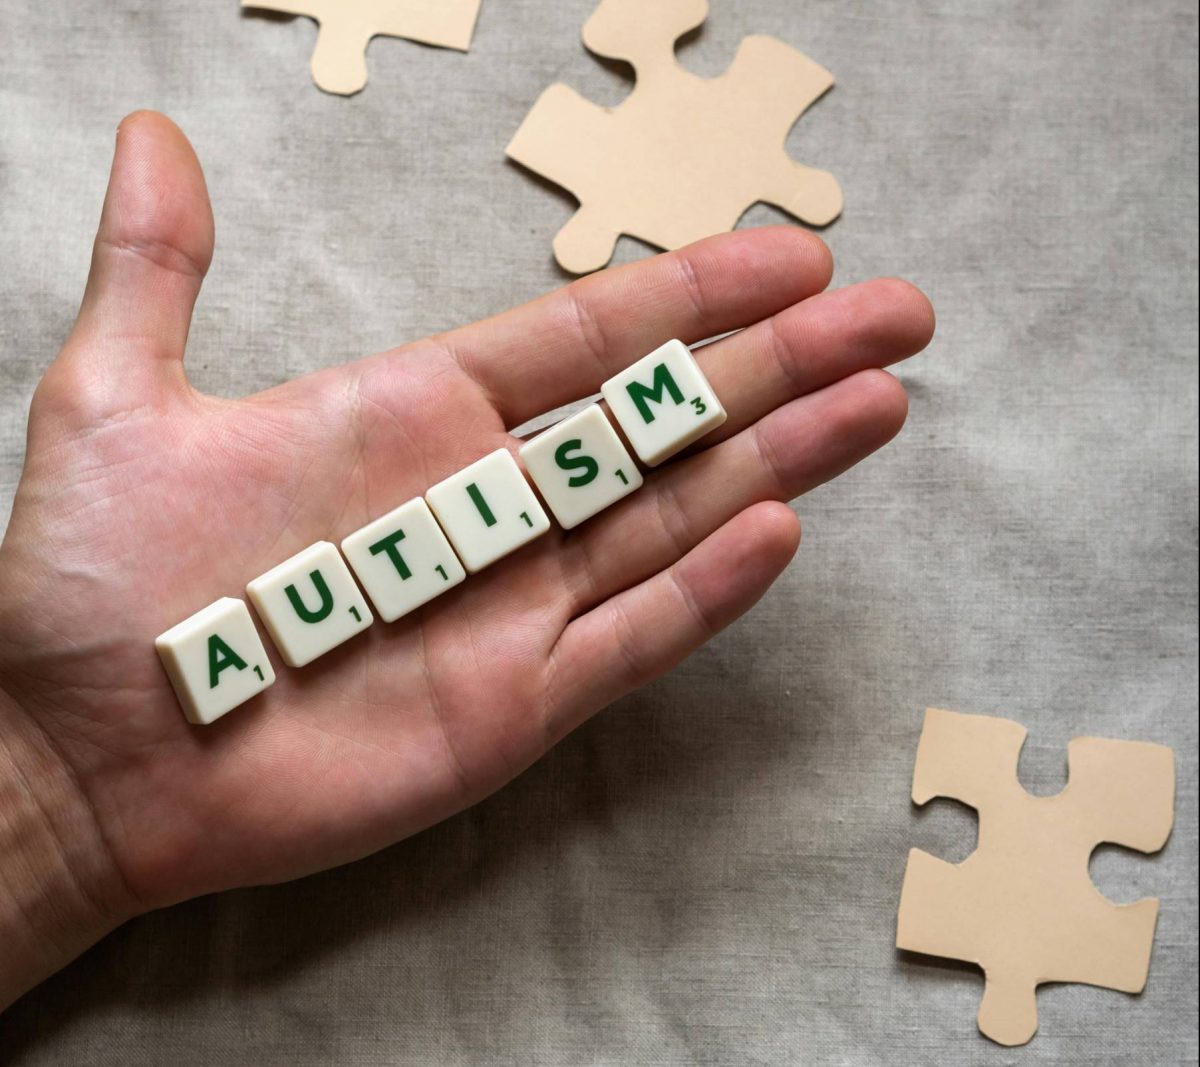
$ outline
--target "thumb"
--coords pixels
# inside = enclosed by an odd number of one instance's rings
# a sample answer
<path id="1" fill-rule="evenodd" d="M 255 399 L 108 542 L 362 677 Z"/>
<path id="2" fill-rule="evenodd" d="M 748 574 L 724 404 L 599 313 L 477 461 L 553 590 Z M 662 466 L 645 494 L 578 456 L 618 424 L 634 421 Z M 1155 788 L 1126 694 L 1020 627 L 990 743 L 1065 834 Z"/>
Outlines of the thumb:
<path id="1" fill-rule="evenodd" d="M 143 110 L 126 117 L 119 126 L 110 177 L 94 247 L 88 281 L 74 329 L 49 375 L 66 369 L 75 404 L 87 397 L 90 409 L 115 411 L 152 401 L 166 390 L 185 386 L 182 361 L 194 304 L 213 253 L 213 219 L 205 181 L 194 151 L 180 129 L 162 114 Z"/>

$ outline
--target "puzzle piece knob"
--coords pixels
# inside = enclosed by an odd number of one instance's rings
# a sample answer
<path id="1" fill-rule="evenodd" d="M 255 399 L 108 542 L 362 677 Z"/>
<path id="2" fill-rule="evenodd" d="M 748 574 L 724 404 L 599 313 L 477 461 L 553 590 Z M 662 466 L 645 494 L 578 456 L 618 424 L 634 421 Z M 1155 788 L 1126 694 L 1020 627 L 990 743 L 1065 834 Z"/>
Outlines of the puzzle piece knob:
<path id="1" fill-rule="evenodd" d="M 986 984 L 977 1019 L 980 1031 L 997 1043 L 1007 1046 L 1017 1046 L 1027 1044 L 1036 1033 L 1038 1025 L 1035 982 L 1029 978 L 994 972 L 986 974 Z"/>
<path id="2" fill-rule="evenodd" d="M 630 62 L 641 77 L 645 68 L 659 55 L 670 59 L 676 39 L 703 23 L 708 13 L 708 0 L 659 0 L 651 5 L 639 0 L 603 0 L 583 27 L 582 38 L 587 48 L 598 55 Z"/>
<path id="3" fill-rule="evenodd" d="M 596 207 L 583 204 L 574 215 L 560 230 L 554 239 L 553 246 L 557 261 L 567 271 L 578 274 L 586 273 L 603 268 L 611 259 L 620 231 L 608 223 Z"/>
<path id="4" fill-rule="evenodd" d="M 372 33 L 356 23 L 337 21 L 327 21 L 319 24 L 317 40 L 311 62 L 311 69 L 314 81 L 320 89 L 331 94 L 351 95 L 365 88 L 368 78 L 365 52 Z"/>
<path id="5" fill-rule="evenodd" d="M 819 226 L 828 225 L 841 214 L 844 202 L 841 186 L 835 177 L 827 171 L 806 167 L 788 160 L 791 186 L 790 192 L 780 205 L 786 211 L 810 225 Z"/>

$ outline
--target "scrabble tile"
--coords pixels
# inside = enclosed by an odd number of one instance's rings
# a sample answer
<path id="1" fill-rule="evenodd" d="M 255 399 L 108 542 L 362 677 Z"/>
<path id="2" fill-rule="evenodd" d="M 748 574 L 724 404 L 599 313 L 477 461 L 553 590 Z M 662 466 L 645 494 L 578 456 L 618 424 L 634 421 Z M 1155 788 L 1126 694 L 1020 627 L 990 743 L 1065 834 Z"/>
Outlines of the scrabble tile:
<path id="1" fill-rule="evenodd" d="M 644 479 L 599 405 L 592 405 L 547 430 L 521 447 L 519 457 L 558 522 L 565 529 L 571 529 L 639 488 Z"/>
<path id="2" fill-rule="evenodd" d="M 245 602 L 226 596 L 156 637 L 155 646 L 187 719 L 194 724 L 209 724 L 273 684 L 275 675 Z"/>
<path id="3" fill-rule="evenodd" d="M 671 340 L 604 383 L 601 392 L 619 426 L 641 460 L 651 466 L 657 465 L 726 421 L 726 413 L 687 347 L 677 340 Z"/>
<path id="4" fill-rule="evenodd" d="M 332 543 L 321 540 L 248 583 L 247 593 L 286 663 L 293 667 L 304 666 L 371 625 L 373 616 L 344 561 Z"/>
<path id="5" fill-rule="evenodd" d="M 418 496 L 346 537 L 341 544 L 342 551 L 379 615 L 386 622 L 393 622 L 465 580 L 465 571 L 425 501 Z"/>
<path id="6" fill-rule="evenodd" d="M 424 497 L 468 572 L 476 573 L 543 534 L 549 529 L 550 521 L 508 450 L 500 449 L 486 456 L 429 489 Z"/>

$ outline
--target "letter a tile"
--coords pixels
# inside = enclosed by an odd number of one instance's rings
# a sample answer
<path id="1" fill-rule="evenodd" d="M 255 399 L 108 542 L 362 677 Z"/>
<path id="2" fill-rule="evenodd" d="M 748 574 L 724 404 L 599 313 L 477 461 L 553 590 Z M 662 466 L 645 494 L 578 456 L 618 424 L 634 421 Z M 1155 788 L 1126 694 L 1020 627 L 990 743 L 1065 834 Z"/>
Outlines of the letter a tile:
<path id="1" fill-rule="evenodd" d="M 245 602 L 226 596 L 179 623 L 156 638 L 155 646 L 188 721 L 200 725 L 209 724 L 264 690 L 274 682 L 275 675 Z"/>

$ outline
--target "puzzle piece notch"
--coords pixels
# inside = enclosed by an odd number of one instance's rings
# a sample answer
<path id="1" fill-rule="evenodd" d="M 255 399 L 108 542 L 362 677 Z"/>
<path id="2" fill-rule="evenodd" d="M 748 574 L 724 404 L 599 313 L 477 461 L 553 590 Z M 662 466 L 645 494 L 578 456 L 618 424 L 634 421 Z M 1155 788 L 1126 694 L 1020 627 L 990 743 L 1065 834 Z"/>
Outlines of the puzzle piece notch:
<path id="1" fill-rule="evenodd" d="M 465 51 L 469 48 L 481 0 L 242 0 L 242 8 L 253 8 L 309 17 L 318 23 L 318 36 L 311 63 L 313 81 L 326 93 L 351 95 L 365 88 L 368 77 L 365 55 L 370 40 L 377 35 L 400 37 L 432 45 Z"/>
<path id="2" fill-rule="evenodd" d="M 1146 982 L 1158 907 L 1157 899 L 1116 906 L 1098 892 L 1087 873 L 1091 852 L 1104 841 L 1149 852 L 1163 847 L 1173 822 L 1174 767 L 1171 749 L 1146 743 L 1082 738 L 1070 742 L 1068 786 L 1054 798 L 1028 795 L 1017 779 L 1017 765 L 1026 730 L 1014 721 L 928 709 L 918 750 L 911 796 L 920 805 L 937 796 L 959 799 L 979 812 L 979 847 L 961 864 L 950 864 L 915 848 L 910 853 L 901 894 L 897 933 L 898 948 L 977 963 L 984 970 L 986 984 L 978 1018 L 980 1030 L 998 1043 L 1015 1046 L 1031 1039 L 1037 1028 L 1035 986 L 1048 981 L 1072 981 L 1140 993 Z"/>
<path id="3" fill-rule="evenodd" d="M 628 97 L 613 109 L 596 106 L 560 82 L 544 91 L 505 150 L 511 159 L 574 193 L 581 206 L 553 240 L 556 259 L 566 269 L 577 274 L 597 269 L 608 263 L 623 232 L 662 248 L 676 248 L 709 235 L 732 229 L 749 206 L 760 201 L 771 203 L 807 222 L 821 226 L 835 219 L 843 207 L 840 187 L 831 174 L 795 163 L 784 150 L 786 136 L 797 118 L 834 84 L 832 74 L 783 42 L 761 36 L 744 38 L 727 72 L 710 80 L 690 73 L 676 62 L 672 45 L 679 36 L 700 24 L 708 11 L 705 0 L 668 0 L 645 8 L 634 0 L 604 0 L 584 28 L 584 43 L 596 54 L 632 62 L 638 80 Z"/>

